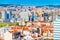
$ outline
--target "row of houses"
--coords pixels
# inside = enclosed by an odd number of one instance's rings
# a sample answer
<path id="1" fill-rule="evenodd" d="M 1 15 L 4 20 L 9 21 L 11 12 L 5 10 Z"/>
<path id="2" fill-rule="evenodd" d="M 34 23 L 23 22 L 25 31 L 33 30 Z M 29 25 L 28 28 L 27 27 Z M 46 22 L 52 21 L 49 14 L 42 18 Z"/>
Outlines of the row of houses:
<path id="1" fill-rule="evenodd" d="M 11 7 L 11 6 L 4 7 L 0 6 L 0 21 L 5 22 L 10 22 L 12 19 L 14 21 L 23 19 L 23 18 L 27 21 L 29 21 L 29 16 L 33 15 L 37 15 L 36 14 L 40 16 L 42 16 L 40 15 L 44 13 L 51 14 L 56 14 L 58 9 L 59 13 L 60 13 L 59 9 L 57 8 L 53 8 L 45 7 L 37 8 L 34 6 L 21 6 L 23 7 L 19 6 L 15 7 L 16 6 Z M 43 13 L 43 11 L 44 11 L 44 12 Z M 34 18 L 34 20 L 35 20 L 35 19 Z"/>
<path id="2" fill-rule="evenodd" d="M 16 17 L 18 19 L 20 15 L 20 12 L 23 18 L 24 17 L 26 16 L 26 19 L 29 19 L 27 18 L 28 14 L 27 16 L 28 11 L 24 11 L 25 8 L 27 8 L 27 7 L 23 7 L 23 8 L 19 6 L 17 7 L 19 8 L 12 7 L 6 6 L 8 7 L 0 7 L 0 21 L 6 22 L 10 22 L 12 20 L 16 20 Z M 30 7 L 29 7 L 29 8 L 33 9 Z M 21 12 L 22 10 L 24 12 Z"/>

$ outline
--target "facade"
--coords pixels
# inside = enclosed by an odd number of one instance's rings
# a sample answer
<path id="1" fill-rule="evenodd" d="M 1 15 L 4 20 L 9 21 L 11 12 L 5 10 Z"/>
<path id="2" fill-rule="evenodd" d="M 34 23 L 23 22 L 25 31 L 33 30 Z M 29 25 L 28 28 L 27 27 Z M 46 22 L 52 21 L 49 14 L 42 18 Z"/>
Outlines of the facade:
<path id="1" fill-rule="evenodd" d="M 0 21 L 2 21 L 9 22 L 11 18 L 11 13 L 13 12 L 9 11 L 1 11 L 1 15 L 2 15 L 0 19 L 2 19 Z"/>

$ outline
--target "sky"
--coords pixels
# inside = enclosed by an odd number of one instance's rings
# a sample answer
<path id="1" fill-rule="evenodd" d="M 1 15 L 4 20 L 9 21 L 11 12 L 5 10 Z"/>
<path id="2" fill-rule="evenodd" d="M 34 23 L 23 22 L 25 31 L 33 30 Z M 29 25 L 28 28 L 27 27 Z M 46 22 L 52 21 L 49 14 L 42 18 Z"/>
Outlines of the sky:
<path id="1" fill-rule="evenodd" d="M 60 5 L 60 0 L 0 0 L 0 4 L 16 4 L 25 5 L 32 6 L 36 6 L 39 5 L 37 6 L 42 5 Z"/>

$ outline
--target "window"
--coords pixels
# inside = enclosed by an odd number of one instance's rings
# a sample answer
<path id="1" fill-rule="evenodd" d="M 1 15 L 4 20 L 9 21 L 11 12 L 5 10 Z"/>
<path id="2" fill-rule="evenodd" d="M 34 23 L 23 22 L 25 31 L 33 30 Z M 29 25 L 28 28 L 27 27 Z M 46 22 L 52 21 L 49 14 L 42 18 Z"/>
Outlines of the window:
<path id="1" fill-rule="evenodd" d="M 9 19 L 9 14 L 7 14 L 7 19 Z"/>

